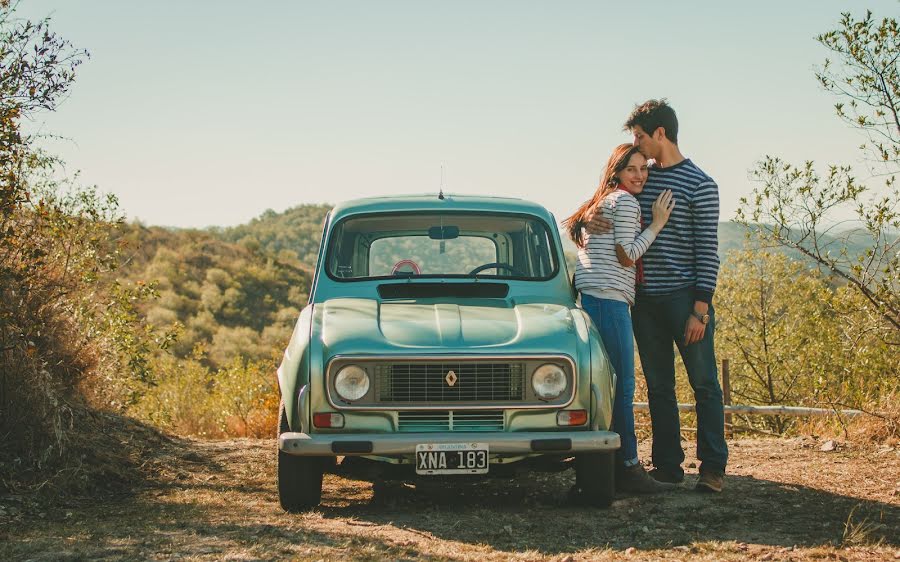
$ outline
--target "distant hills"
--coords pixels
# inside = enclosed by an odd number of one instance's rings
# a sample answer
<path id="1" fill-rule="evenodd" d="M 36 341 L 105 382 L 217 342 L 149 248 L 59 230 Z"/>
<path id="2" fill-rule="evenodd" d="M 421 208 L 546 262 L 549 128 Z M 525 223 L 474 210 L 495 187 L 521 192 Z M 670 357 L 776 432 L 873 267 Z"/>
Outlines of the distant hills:
<path id="1" fill-rule="evenodd" d="M 332 206 L 326 205 L 300 205 L 280 213 L 269 210 L 245 224 L 234 227 L 209 229 L 210 233 L 228 242 L 237 243 L 249 248 L 257 248 L 271 255 L 290 261 L 295 261 L 310 269 L 314 268 L 324 217 Z M 719 223 L 719 254 L 723 259 L 729 251 L 743 248 L 747 239 L 748 228 L 738 223 L 728 221 Z M 850 232 L 848 250 L 854 254 L 862 254 L 870 245 L 871 240 L 866 231 Z M 564 250 L 568 253 L 575 251 L 575 246 L 569 239 L 562 235 Z M 794 258 L 803 259 L 798 252 L 786 252 Z M 848 231 L 836 235 L 843 237 Z M 827 240 L 836 240 L 835 236 Z"/>
<path id="2" fill-rule="evenodd" d="M 325 216 L 330 209 L 328 205 L 301 205 L 280 213 L 269 210 L 245 224 L 230 228 L 174 229 L 129 225 L 121 235 L 131 249 L 131 257 L 118 274 L 132 281 L 157 281 L 161 297 L 145 306 L 146 319 L 156 326 L 182 325 L 181 334 L 174 348 L 175 355 L 188 356 L 199 346 L 210 365 L 219 365 L 237 353 L 249 358 L 270 358 L 271 350 L 283 348 L 299 311 L 306 303 Z M 720 254 L 724 259 L 728 252 L 744 247 L 748 228 L 733 222 L 722 222 L 719 226 Z M 851 232 L 849 251 L 861 255 L 868 246 L 869 239 L 865 233 Z M 567 261 L 572 264 L 576 253 L 574 244 L 563 236 Z M 791 257 L 803 259 L 798 252 L 786 251 Z"/>
<path id="3" fill-rule="evenodd" d="M 261 255 L 312 273 L 321 237 L 324 219 L 331 205 L 300 205 L 279 213 L 269 209 L 248 223 L 232 227 L 215 227 L 196 232 L 203 232 L 225 244 L 236 244 L 246 251 Z M 744 248 L 748 239 L 749 228 L 731 221 L 719 222 L 719 255 L 724 260 L 730 251 Z M 826 245 L 841 240 L 845 242 L 850 255 L 863 255 L 871 245 L 871 237 L 863 229 L 844 231 L 830 237 L 825 237 Z M 567 255 L 575 253 L 576 249 L 573 243 L 563 234 L 563 246 Z M 800 252 L 778 248 L 794 259 L 802 260 L 806 259 Z M 154 227 L 151 239 L 155 239 L 164 229 Z"/>
<path id="4" fill-rule="evenodd" d="M 719 222 L 718 234 L 719 240 L 719 257 L 724 261 L 728 253 L 734 250 L 739 250 L 744 248 L 748 240 L 749 228 L 736 222 Z M 871 236 L 863 230 L 854 230 L 837 233 L 833 236 L 824 237 L 826 245 L 835 243 L 840 239 L 846 239 L 848 252 L 852 255 L 863 255 L 871 245 Z M 807 259 L 800 252 L 783 248 L 777 248 L 777 250 L 785 253 L 793 259 L 802 260 Z M 576 246 L 563 234 L 563 246 L 567 254 L 576 252 Z"/>

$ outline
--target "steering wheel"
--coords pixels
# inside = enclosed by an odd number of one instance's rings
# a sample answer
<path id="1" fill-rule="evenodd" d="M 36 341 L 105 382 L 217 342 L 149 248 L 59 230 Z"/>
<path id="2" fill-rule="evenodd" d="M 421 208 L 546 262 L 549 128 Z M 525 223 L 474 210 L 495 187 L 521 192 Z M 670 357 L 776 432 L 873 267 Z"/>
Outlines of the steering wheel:
<path id="1" fill-rule="evenodd" d="M 478 266 L 468 273 L 468 275 L 476 275 L 481 272 L 490 269 L 504 269 L 509 271 L 514 276 L 523 277 L 526 275 L 509 264 L 498 262 L 493 262 Z"/>

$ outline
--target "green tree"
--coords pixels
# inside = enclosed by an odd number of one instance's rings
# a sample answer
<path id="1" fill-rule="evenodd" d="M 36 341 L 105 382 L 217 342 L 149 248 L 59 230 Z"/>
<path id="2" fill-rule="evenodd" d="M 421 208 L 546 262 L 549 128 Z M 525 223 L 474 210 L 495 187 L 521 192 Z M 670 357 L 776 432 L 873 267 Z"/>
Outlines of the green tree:
<path id="1" fill-rule="evenodd" d="M 816 75 L 817 81 L 828 91 L 845 99 L 835 105 L 836 114 L 849 125 L 860 128 L 868 136 L 868 142 L 860 147 L 878 163 L 888 165 L 890 169 L 896 171 L 900 165 L 900 79 L 898 75 L 898 54 L 900 50 L 900 35 L 897 19 L 886 18 L 876 23 L 870 10 L 863 19 L 856 21 L 847 13 L 842 14 L 839 29 L 825 32 L 816 39 L 838 57 L 836 65 L 831 59 L 826 59 L 823 67 Z"/>
<path id="2" fill-rule="evenodd" d="M 0 444 L 0 490 L 33 476 L 43 482 L 54 481 L 67 491 L 91 484 L 80 467 L 109 461 L 110 456 L 88 437 L 107 431 L 107 419 L 92 412 L 96 405 L 125 407 L 134 393 L 153 383 L 148 363 L 154 348 L 170 344 L 169 334 L 156 335 L 143 321 L 136 308 L 141 299 L 155 293 L 150 285 L 111 282 L 111 273 L 121 261 L 120 247 L 112 240 L 122 221 L 116 198 L 80 184 L 78 178 L 62 175 L 60 161 L 37 150 L 37 139 L 22 132 L 21 123 L 43 111 L 52 111 L 72 84 L 75 69 L 86 54 L 51 32 L 47 20 L 33 22 L 16 19 L 11 3 L 0 0 Z"/>
<path id="3" fill-rule="evenodd" d="M 71 44 L 51 31 L 48 19 L 35 22 L 18 20 L 9 0 L 0 0 L 0 240 L 16 235 L 8 223 L 13 212 L 30 199 L 24 180 L 24 172 L 27 167 L 34 167 L 36 155 L 32 151 L 33 137 L 22 133 L 20 123 L 40 111 L 52 111 L 74 82 L 75 70 L 88 53 L 73 48 Z"/>
<path id="4" fill-rule="evenodd" d="M 851 167 L 830 165 L 824 175 L 817 172 L 813 162 L 795 165 L 769 155 L 751 172 L 761 185 L 749 197 L 742 199 L 737 220 L 761 232 L 770 243 L 798 251 L 861 295 L 863 310 L 885 344 L 895 347 L 900 344 L 900 196 L 895 179 L 900 166 L 900 85 L 897 62 L 900 57 L 900 33 L 896 19 L 887 17 L 877 22 L 869 11 L 861 21 L 843 13 L 838 29 L 821 34 L 817 39 L 836 58 L 827 60 L 816 76 L 821 86 L 841 99 L 834 107 L 838 116 L 864 133 L 866 137 L 862 147 L 870 157 L 872 183 L 882 182 L 881 188 L 873 188 L 856 178 Z M 853 214 L 860 228 L 840 232 L 841 216 Z M 865 241 L 865 249 L 861 254 L 848 249 Z"/>
<path id="5" fill-rule="evenodd" d="M 53 430 L 64 428 L 65 414 L 62 407 L 50 412 L 49 405 L 64 396 L 72 381 L 52 380 L 44 367 L 47 341 L 54 341 L 53 328 L 63 329 L 43 307 L 66 287 L 65 283 L 47 283 L 46 272 L 32 265 L 53 263 L 52 253 L 35 242 L 34 235 L 46 233 L 44 217 L 57 218 L 50 210 L 38 203 L 30 213 L 22 213 L 31 202 L 28 190 L 29 171 L 46 166 L 50 160 L 33 153 L 31 138 L 21 131 L 21 122 L 42 110 L 52 110 L 71 85 L 74 71 L 83 53 L 74 50 L 68 43 L 51 32 L 46 21 L 36 22 L 18 21 L 8 1 L 0 1 L 0 434 L 4 438 L 3 454 L 18 453 L 27 459 L 40 461 L 53 446 L 59 449 L 59 440 L 52 440 Z M 89 359 L 60 352 L 76 367 Z"/>
<path id="6" fill-rule="evenodd" d="M 801 262 L 790 260 L 787 256 L 757 248 L 729 252 L 722 268 L 716 295 L 718 354 L 731 360 L 732 395 L 738 403 L 753 405 L 810 405 L 816 403 L 818 382 L 831 377 L 832 357 L 840 336 L 835 316 L 830 304 L 832 293 L 825 279 L 814 270 L 810 270 Z M 746 423 L 760 424 L 772 431 L 782 433 L 790 427 L 790 417 L 763 417 Z"/>
<path id="7" fill-rule="evenodd" d="M 723 264 L 716 296 L 717 316 L 717 354 L 730 360 L 732 393 L 737 403 L 753 405 L 789 405 L 840 408 L 862 408 L 881 420 L 885 434 L 896 435 L 900 427 L 891 398 L 900 393 L 900 380 L 896 377 L 897 359 L 895 347 L 884 344 L 880 327 L 872 325 L 871 317 L 865 307 L 866 298 L 849 284 L 835 287 L 828 278 L 804 260 L 794 260 L 782 253 L 761 248 L 757 240 L 742 250 L 729 251 Z M 795 422 L 794 418 L 743 416 L 746 425 L 780 433 L 789 431 Z"/>

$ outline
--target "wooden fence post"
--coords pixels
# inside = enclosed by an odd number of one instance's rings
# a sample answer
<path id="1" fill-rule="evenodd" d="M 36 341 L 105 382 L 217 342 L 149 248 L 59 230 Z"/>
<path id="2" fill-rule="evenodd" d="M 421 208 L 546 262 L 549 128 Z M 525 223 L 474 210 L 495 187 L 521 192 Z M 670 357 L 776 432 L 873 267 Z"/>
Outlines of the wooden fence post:
<path id="1" fill-rule="evenodd" d="M 730 382 L 729 359 L 722 359 L 722 379 L 723 401 L 725 406 L 731 406 L 731 389 Z M 732 434 L 732 415 L 729 413 L 725 413 L 725 427 L 726 435 L 731 436 Z"/>

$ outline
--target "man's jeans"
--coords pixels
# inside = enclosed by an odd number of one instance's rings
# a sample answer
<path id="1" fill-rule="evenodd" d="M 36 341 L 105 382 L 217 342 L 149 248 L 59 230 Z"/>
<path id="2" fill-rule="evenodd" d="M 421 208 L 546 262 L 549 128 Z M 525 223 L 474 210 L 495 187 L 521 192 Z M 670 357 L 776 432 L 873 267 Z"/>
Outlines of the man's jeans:
<path id="1" fill-rule="evenodd" d="M 695 398 L 697 419 L 697 456 L 702 462 L 701 471 L 724 471 L 727 463 L 728 451 L 724 436 L 724 411 L 714 351 L 714 336 L 715 322 L 713 306 L 709 308 L 710 320 L 702 340 L 688 346 L 684 346 L 684 331 L 695 302 L 693 288 L 686 288 L 667 295 L 654 296 L 638 295 L 632 311 L 635 337 L 647 384 L 653 435 L 652 458 L 654 466 L 673 475 L 683 475 L 681 464 L 684 460 L 684 453 L 681 447 L 679 414 L 675 389 L 674 342 L 681 354 Z"/>
<path id="2" fill-rule="evenodd" d="M 633 400 L 635 388 L 634 355 L 634 345 L 632 323 L 628 304 L 623 301 L 595 298 L 582 292 L 581 301 L 582 307 L 591 318 L 598 329 L 605 349 L 617 376 L 611 429 L 620 435 L 621 447 L 616 453 L 616 460 L 618 465 L 632 466 L 638 463 L 638 456 L 633 409 Z"/>

